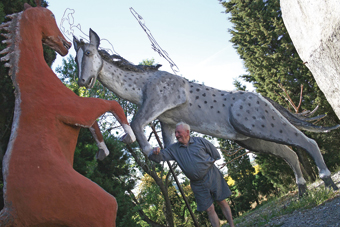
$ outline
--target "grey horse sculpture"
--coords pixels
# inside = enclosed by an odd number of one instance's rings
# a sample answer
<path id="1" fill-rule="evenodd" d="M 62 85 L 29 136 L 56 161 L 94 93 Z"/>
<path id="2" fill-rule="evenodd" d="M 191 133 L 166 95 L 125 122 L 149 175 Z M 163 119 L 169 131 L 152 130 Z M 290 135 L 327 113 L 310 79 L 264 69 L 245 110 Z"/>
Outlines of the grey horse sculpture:
<path id="1" fill-rule="evenodd" d="M 188 123 L 194 131 L 220 138 L 233 140 L 242 146 L 252 151 L 272 154 L 283 158 L 293 169 L 299 189 L 299 194 L 302 195 L 306 190 L 306 182 L 302 174 L 296 153 L 286 145 L 294 146 L 302 148 L 308 152 L 314 160 L 318 168 L 320 178 L 324 180 L 326 186 L 331 187 L 336 191 L 337 187 L 331 179 L 331 174 L 326 165 L 316 142 L 303 134 L 297 127 L 301 129 L 318 132 L 325 132 L 339 127 L 339 125 L 327 128 L 314 125 L 300 119 L 278 104 L 256 93 L 240 91 L 223 91 L 189 81 L 184 78 L 157 69 L 161 66 L 134 66 L 120 56 L 111 56 L 104 51 L 98 50 L 100 39 L 98 35 L 90 29 L 90 43 L 81 42 L 74 38 L 74 47 L 77 53 L 76 60 L 79 76 L 78 85 L 92 88 L 97 78 L 106 87 L 120 97 L 138 105 L 139 109 L 131 123 L 131 126 L 142 149 L 144 154 L 148 155 L 152 148 L 143 132 L 143 128 L 153 120 L 157 118 L 161 123 L 164 144 L 167 146 L 174 142 L 175 124 L 181 121 Z"/>

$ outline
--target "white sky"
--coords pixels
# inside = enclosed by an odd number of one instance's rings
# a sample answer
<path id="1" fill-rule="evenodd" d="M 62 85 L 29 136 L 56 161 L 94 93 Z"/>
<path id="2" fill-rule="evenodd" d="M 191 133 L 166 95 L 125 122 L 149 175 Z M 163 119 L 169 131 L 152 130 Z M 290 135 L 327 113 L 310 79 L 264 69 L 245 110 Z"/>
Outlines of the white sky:
<path id="1" fill-rule="evenodd" d="M 160 70 L 172 72 L 169 63 L 151 48 L 151 42 L 129 9 L 131 7 L 143 18 L 146 25 L 162 49 L 166 51 L 171 59 L 178 66 L 181 75 L 190 80 L 195 80 L 209 86 L 223 90 L 234 90 L 233 79 L 245 73 L 243 64 L 232 45 L 229 41 L 231 37 L 228 31 L 232 26 L 228 19 L 228 14 L 222 13 L 224 9 L 219 1 L 187 0 L 158 1 L 154 0 L 103 0 L 91 1 L 85 0 L 79 1 L 49 0 L 49 9 L 54 13 L 59 27 L 64 13 L 67 8 L 75 10 L 74 15 L 74 25 L 80 24 L 82 31 L 88 34 L 89 28 L 93 29 L 101 39 L 105 38 L 111 42 L 116 52 L 123 57 L 136 65 L 143 60 L 154 58 L 155 62 L 163 65 Z M 61 65 L 61 59 L 59 55 L 53 67 Z M 70 54 L 76 55 L 72 46 Z"/>

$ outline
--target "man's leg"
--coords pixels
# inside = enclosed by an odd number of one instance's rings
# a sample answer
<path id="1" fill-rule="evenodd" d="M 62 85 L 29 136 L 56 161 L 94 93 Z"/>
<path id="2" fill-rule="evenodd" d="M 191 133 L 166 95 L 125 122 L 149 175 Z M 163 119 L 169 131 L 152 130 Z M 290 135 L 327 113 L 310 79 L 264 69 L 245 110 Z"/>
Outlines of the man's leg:
<path id="1" fill-rule="evenodd" d="M 207 213 L 212 226 L 213 227 L 220 227 L 220 224 L 219 219 L 216 212 L 215 211 L 214 204 L 212 204 L 206 211 Z"/>
<path id="2" fill-rule="evenodd" d="M 225 201 L 227 200 L 223 200 L 221 201 L 217 201 L 217 202 L 221 208 L 223 213 L 226 218 L 228 222 L 231 227 L 235 227 L 234 226 L 231 210 L 227 202 Z"/>

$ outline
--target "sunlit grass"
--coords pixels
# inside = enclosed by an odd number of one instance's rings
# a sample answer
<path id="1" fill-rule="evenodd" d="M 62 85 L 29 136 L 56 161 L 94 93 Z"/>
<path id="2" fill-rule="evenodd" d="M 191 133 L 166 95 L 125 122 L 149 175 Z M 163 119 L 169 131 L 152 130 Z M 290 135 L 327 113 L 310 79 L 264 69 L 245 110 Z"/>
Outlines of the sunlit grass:
<path id="1" fill-rule="evenodd" d="M 321 186 L 321 187 L 309 190 L 307 195 L 299 199 L 297 195 L 297 191 L 294 193 L 290 193 L 283 195 L 270 198 L 269 200 L 262 203 L 261 205 L 237 218 L 235 218 L 234 223 L 238 226 L 245 226 L 243 227 L 252 226 L 264 226 L 273 218 L 281 216 L 281 215 L 290 214 L 297 210 L 301 210 L 308 209 L 318 206 L 331 199 L 340 195 L 339 191 L 334 192 L 333 190 Z M 224 227 L 230 226 L 226 224 Z"/>
<path id="2" fill-rule="evenodd" d="M 299 209 L 307 209 L 312 208 L 321 204 L 330 199 L 334 198 L 338 193 L 337 193 L 330 189 L 323 186 L 322 187 L 315 189 L 310 190 L 308 191 L 308 195 L 305 196 L 300 199 L 293 200 L 287 207 L 283 212 L 284 214 L 291 213 L 296 210 Z"/>

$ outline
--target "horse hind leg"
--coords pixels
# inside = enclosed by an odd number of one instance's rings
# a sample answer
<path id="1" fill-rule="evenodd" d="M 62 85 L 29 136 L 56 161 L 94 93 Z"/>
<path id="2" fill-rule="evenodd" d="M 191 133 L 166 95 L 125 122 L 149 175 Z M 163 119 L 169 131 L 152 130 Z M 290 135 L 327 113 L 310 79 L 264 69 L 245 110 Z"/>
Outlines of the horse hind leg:
<path id="1" fill-rule="evenodd" d="M 240 141 L 236 141 L 238 144 L 245 148 L 250 150 L 251 151 L 270 154 L 274 155 L 281 158 L 285 160 L 288 165 L 290 166 L 294 173 L 296 181 L 297 186 L 298 184 L 299 193 L 299 197 L 301 197 L 305 194 L 307 189 L 306 182 L 303 176 L 297 154 L 287 146 L 280 144 L 275 143 L 254 138 L 250 138 L 250 139 Z"/>
<path id="2" fill-rule="evenodd" d="M 325 183 L 326 187 L 331 187 L 335 190 L 338 189 L 331 178 L 331 174 L 326 165 L 316 142 L 306 136 L 289 122 L 279 111 L 277 111 L 273 105 L 261 96 L 250 92 L 248 95 L 245 95 L 243 100 L 240 99 L 235 102 L 232 108 L 230 108 L 230 122 L 236 131 L 242 134 L 250 137 L 292 146 L 296 146 L 306 150 L 316 163 L 319 171 L 319 176 Z"/>

